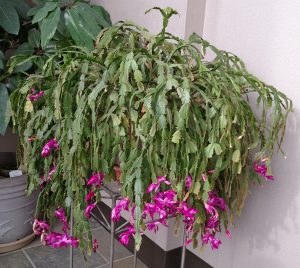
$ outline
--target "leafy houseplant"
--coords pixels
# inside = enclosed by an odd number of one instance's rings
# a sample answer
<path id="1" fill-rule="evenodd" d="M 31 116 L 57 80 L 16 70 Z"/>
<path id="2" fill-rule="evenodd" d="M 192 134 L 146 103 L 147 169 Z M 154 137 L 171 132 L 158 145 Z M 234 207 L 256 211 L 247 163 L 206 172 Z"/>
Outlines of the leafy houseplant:
<path id="1" fill-rule="evenodd" d="M 106 10 L 102 7 L 97 5 L 90 5 L 85 0 L 47 1 L 42 1 L 34 0 L 35 7 L 31 8 L 27 2 L 23 0 L 0 0 L 0 27 L 2 27 L 0 35 L 1 42 L 0 51 L 0 134 L 4 135 L 9 122 L 11 113 L 10 108 L 9 95 L 17 86 L 19 81 L 24 79 L 24 73 L 35 73 L 43 66 L 45 62 L 56 50 L 67 46 L 78 45 L 92 49 L 95 40 L 100 30 L 111 25 L 110 17 Z M 10 65 L 9 71 L 7 63 L 11 57 L 19 55 L 19 60 Z"/>
<path id="2" fill-rule="evenodd" d="M 104 27 L 109 26 L 111 22 L 108 14 L 102 7 L 88 4 L 84 1 L 34 1 L 35 7 L 31 8 L 32 1 L 16 0 L 0 0 L 0 71 L 0 134 L 4 135 L 10 120 L 11 110 L 9 96 L 28 74 L 38 73 L 48 59 L 55 54 L 56 49 L 78 44 L 92 48 L 99 31 Z M 14 250 L 29 242 L 33 239 L 31 223 L 37 199 L 37 191 L 30 197 L 26 196 L 27 175 L 19 176 L 12 179 L 9 178 L 7 169 L 16 169 L 18 164 L 14 161 L 8 166 L 9 159 L 5 151 L 5 156 L 0 158 L 0 186 L 1 190 L 0 223 L 1 234 L 0 239 L 0 252 Z M 38 92 L 32 91 L 31 101 L 43 95 L 42 91 Z M 93 26 L 93 32 L 86 26 L 87 22 Z M 4 136 L 0 143 L 8 137 Z M 17 134 L 22 135 L 22 131 Z"/>
<path id="3" fill-rule="evenodd" d="M 89 212 L 101 198 L 99 191 L 95 192 L 103 179 L 107 182 L 114 180 L 114 168 L 116 161 L 120 162 L 122 193 L 125 198 L 114 212 L 113 219 L 117 219 L 121 210 L 132 206 L 134 224 L 122 238 L 124 243 L 130 234 L 134 235 L 137 247 L 139 247 L 143 230 L 149 227 L 142 222 L 146 214 L 152 215 L 157 214 L 162 225 L 167 216 L 182 214 L 192 236 L 193 244 L 197 247 L 199 235 L 203 244 L 211 243 L 214 249 L 221 243 L 215 236 L 222 224 L 226 230 L 235 215 L 240 213 L 248 193 L 249 182 L 260 181 L 258 174 L 272 180 L 270 161 L 276 146 L 280 148 L 288 114 L 293 104 L 284 94 L 248 73 L 243 62 L 235 55 L 218 49 L 193 33 L 187 42 L 165 31 L 169 19 L 176 12 L 169 8 L 163 10 L 156 8 L 163 14 L 163 28 L 160 34 L 153 36 L 145 29 L 130 23 L 119 23 L 102 31 L 98 37 L 94 51 L 77 47 L 63 49 L 47 61 L 40 74 L 30 76 L 12 96 L 14 126 L 19 133 L 24 133 L 20 145 L 23 151 L 21 162 L 30 176 L 28 190 L 32 191 L 41 185 L 40 174 L 44 172 L 43 188 L 38 205 L 37 216 L 41 219 L 51 219 L 54 212 L 66 225 L 67 219 L 63 212 L 64 207 L 69 218 L 71 203 L 74 210 L 75 236 L 70 244 L 84 248 L 83 232 L 89 231 L 88 248 L 93 249 L 88 220 Z M 46 243 L 54 245 L 47 237 L 48 226 L 42 221 L 35 224 Z M 263 112 L 257 117 L 247 101 L 250 95 L 255 98 Z M 44 95 L 33 101 L 29 101 L 32 87 L 45 90 Z M 205 57 L 208 50 L 215 54 L 215 58 L 208 62 Z"/>

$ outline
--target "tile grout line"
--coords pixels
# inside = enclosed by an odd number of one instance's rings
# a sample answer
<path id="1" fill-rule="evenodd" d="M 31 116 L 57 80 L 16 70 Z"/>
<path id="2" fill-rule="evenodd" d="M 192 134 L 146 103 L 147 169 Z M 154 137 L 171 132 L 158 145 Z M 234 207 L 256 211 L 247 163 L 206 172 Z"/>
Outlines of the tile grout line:
<path id="1" fill-rule="evenodd" d="M 0 254 L 0 258 L 3 256 L 5 256 L 16 253 L 21 252 L 21 249 L 17 249 L 19 250 L 15 250 L 10 252 L 2 253 Z"/>
<path id="2" fill-rule="evenodd" d="M 21 250 L 28 260 L 32 266 L 33 268 L 37 268 L 29 256 L 23 248 L 22 250 Z"/>
<path id="3" fill-rule="evenodd" d="M 104 265 L 108 264 L 108 261 L 104 255 L 98 250 L 95 252 L 99 253 L 97 254 L 101 256 L 99 257 L 102 257 L 106 263 L 107 264 L 102 264 Z M 101 264 L 101 266 L 102 266 L 102 265 Z"/>
<path id="4" fill-rule="evenodd" d="M 123 257 L 124 258 L 114 260 L 114 262 L 116 262 L 128 259 L 134 256 L 135 255 L 129 255 L 131 256 Z"/>

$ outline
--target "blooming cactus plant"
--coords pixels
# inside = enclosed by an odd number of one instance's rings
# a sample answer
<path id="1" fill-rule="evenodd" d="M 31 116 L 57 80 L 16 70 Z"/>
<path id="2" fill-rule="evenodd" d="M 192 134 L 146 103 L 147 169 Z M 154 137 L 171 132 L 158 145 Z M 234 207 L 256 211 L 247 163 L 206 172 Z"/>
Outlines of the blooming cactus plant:
<path id="1" fill-rule="evenodd" d="M 90 252 L 98 242 L 92 240 L 89 224 L 90 213 L 100 199 L 101 184 L 115 179 L 114 167 L 116 163 L 120 163 L 122 191 L 123 199 L 113 211 L 112 219 L 118 221 L 122 210 L 130 210 L 132 214 L 132 224 L 120 239 L 125 244 L 132 235 L 138 247 L 141 242 L 141 236 L 145 229 L 155 231 L 160 224 L 167 225 L 166 219 L 170 216 L 182 217 L 194 246 L 208 243 L 216 249 L 221 242 L 215 234 L 223 229 L 229 235 L 228 227 L 235 215 L 240 213 L 248 193 L 249 183 L 259 181 L 260 175 L 272 180 L 270 163 L 275 147 L 281 145 L 288 113 L 291 109 L 291 101 L 281 92 L 261 81 L 247 71 L 243 62 L 235 55 L 218 49 L 194 34 L 186 41 L 166 32 L 168 20 L 175 11 L 169 8 L 160 10 L 164 17 L 163 29 L 160 34 L 153 36 L 145 29 L 130 23 L 118 23 L 100 33 L 94 50 L 90 51 L 76 47 L 60 51 L 46 63 L 41 74 L 29 77 L 12 97 L 15 129 L 24 135 L 19 143 L 22 151 L 20 162 L 29 175 L 28 192 L 40 186 L 43 173 L 43 189 L 40 195 L 37 216 L 41 221 L 51 219 L 57 209 L 64 208 L 69 217 L 71 203 L 74 210 L 74 235 L 77 239 L 54 235 L 54 241 L 65 239 L 84 248 L 83 232 L 88 231 L 89 246 Z M 256 116 L 247 98 L 256 98 L 262 113 Z M 45 92 L 36 100 L 31 100 L 32 92 Z M 216 56 L 209 62 L 206 56 L 208 50 Z M 149 217 L 157 220 L 145 225 L 144 220 Z"/>

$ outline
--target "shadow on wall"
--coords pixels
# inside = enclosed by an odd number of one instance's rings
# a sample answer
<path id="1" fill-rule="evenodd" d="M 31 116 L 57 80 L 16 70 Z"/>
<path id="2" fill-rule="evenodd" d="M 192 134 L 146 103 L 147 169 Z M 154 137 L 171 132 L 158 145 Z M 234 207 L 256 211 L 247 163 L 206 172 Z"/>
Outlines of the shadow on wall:
<path id="1" fill-rule="evenodd" d="M 286 161 L 280 153 L 274 155 L 272 163 L 272 170 L 275 178 L 275 182 L 266 182 L 261 186 L 255 186 L 251 187 L 251 192 L 246 202 L 246 205 L 242 213 L 241 217 L 237 219 L 236 224 L 238 239 L 236 246 L 236 252 L 241 251 L 250 258 L 245 259 L 249 265 L 249 259 L 253 265 L 258 264 L 257 268 L 263 263 L 267 263 L 270 268 L 284 267 L 277 261 L 273 263 L 276 259 L 275 254 L 273 261 L 266 256 L 255 256 L 255 260 L 249 256 L 257 254 L 267 248 L 269 252 L 287 251 L 286 247 L 292 247 L 287 250 L 293 250 L 293 243 L 290 243 L 289 239 L 296 235 L 300 227 L 298 211 L 299 207 L 300 182 L 296 171 L 299 167 L 300 143 L 300 111 L 296 111 L 290 114 L 287 126 L 285 140 L 283 148 L 287 156 Z M 282 237 L 286 237 L 284 242 Z M 260 257 L 264 259 L 259 261 Z"/>

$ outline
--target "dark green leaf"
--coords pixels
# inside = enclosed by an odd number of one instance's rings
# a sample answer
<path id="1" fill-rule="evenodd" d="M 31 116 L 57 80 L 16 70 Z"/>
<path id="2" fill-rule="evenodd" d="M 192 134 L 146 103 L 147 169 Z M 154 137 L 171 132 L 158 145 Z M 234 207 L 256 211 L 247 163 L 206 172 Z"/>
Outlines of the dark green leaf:
<path id="1" fill-rule="evenodd" d="M 25 19 L 29 18 L 27 16 L 27 12 L 29 11 L 30 7 L 26 2 L 27 1 L 21 0 L 10 0 L 11 3 L 16 9 L 21 18 Z"/>
<path id="2" fill-rule="evenodd" d="M 46 3 L 43 7 L 39 8 L 37 12 L 35 14 L 32 20 L 32 24 L 34 24 L 42 20 L 47 17 L 48 13 L 52 11 L 57 8 L 58 8 L 58 3 L 52 2 L 46 2 Z"/>
<path id="3" fill-rule="evenodd" d="M 19 17 L 15 8 L 9 1 L 5 0 L 0 0 L 0 25 L 6 32 L 17 35 L 19 31 L 20 26 Z"/>
<path id="4" fill-rule="evenodd" d="M 57 8 L 47 16 L 41 23 L 41 46 L 44 47 L 46 46 L 48 42 L 54 35 L 56 31 L 60 17 L 60 14 L 61 12 L 59 8 Z"/>
<path id="5" fill-rule="evenodd" d="M 32 55 L 34 50 L 31 44 L 29 43 L 24 43 L 22 44 L 18 47 L 14 53 L 14 55 L 25 55 L 27 56 Z"/>
<path id="6" fill-rule="evenodd" d="M 0 134 L 3 135 L 5 134 L 7 126 L 9 122 L 11 114 L 11 108 L 8 93 L 7 89 L 4 84 L 0 83 Z"/>
<path id="7" fill-rule="evenodd" d="M 28 41 L 33 48 L 38 48 L 40 47 L 40 43 L 41 35 L 39 31 L 40 30 L 32 29 L 28 32 Z"/>

